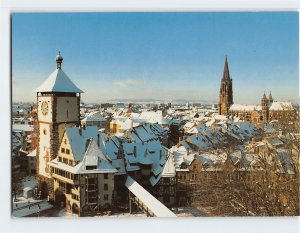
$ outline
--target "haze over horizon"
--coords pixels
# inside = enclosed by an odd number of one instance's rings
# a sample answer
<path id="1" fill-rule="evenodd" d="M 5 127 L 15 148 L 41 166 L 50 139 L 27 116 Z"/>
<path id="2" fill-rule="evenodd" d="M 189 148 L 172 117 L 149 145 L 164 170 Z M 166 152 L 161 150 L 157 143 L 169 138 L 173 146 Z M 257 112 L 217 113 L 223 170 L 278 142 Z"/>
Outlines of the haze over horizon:
<path id="1" fill-rule="evenodd" d="M 271 90 L 274 100 L 294 100 L 299 98 L 299 29 L 297 12 L 223 13 L 197 13 L 192 13 L 13 13 L 12 21 L 12 102 L 19 102 L 35 101 L 36 95 L 33 91 L 46 79 L 55 68 L 55 57 L 60 50 L 64 60 L 62 68 L 74 83 L 86 93 L 81 94 L 83 102 L 104 102 L 111 99 L 159 99 L 167 102 L 178 99 L 193 100 L 218 101 L 220 84 L 226 54 L 228 57 L 230 73 L 233 80 L 233 97 L 235 103 L 259 103 L 265 90 L 267 95 Z"/>

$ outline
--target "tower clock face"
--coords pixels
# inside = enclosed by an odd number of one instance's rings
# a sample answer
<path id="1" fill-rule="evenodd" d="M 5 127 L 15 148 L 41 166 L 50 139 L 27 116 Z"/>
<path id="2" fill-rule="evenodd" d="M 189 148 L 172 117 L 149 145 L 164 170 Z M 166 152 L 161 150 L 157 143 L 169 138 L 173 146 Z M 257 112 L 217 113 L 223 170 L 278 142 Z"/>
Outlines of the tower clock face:
<path id="1" fill-rule="evenodd" d="M 47 115 L 48 111 L 48 103 L 45 101 L 43 101 L 41 106 L 41 110 L 43 115 Z"/>

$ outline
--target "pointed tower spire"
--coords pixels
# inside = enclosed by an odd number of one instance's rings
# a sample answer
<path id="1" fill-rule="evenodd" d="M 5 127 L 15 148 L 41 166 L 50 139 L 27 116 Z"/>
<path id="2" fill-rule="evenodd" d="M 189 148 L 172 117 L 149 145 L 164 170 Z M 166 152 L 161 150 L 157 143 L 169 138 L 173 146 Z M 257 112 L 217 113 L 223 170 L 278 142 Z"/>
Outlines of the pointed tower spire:
<path id="1" fill-rule="evenodd" d="M 221 81 L 220 92 L 219 110 L 219 114 L 222 115 L 228 114 L 229 109 L 230 107 L 233 103 L 233 97 L 232 84 L 232 80 L 230 77 L 227 55 L 226 55 L 224 67 L 223 76 Z"/>
<path id="2" fill-rule="evenodd" d="M 271 92 L 270 90 L 269 99 L 273 99 L 272 96 Z"/>
<path id="3" fill-rule="evenodd" d="M 223 79 L 225 80 L 230 79 L 230 75 L 229 71 L 228 62 L 227 55 L 226 55 L 224 67 L 223 75 Z"/>
<path id="4" fill-rule="evenodd" d="M 265 90 L 264 92 L 263 99 L 266 99 Z"/>
<path id="5" fill-rule="evenodd" d="M 270 90 L 269 98 L 269 102 L 272 103 L 273 101 L 272 95 Z"/>

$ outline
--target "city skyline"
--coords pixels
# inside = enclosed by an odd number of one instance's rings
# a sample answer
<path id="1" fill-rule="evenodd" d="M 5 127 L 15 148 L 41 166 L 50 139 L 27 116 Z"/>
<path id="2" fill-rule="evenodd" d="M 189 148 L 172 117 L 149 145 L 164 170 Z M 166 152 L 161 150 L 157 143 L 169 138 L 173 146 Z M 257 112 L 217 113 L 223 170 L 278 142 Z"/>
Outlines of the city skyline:
<path id="1" fill-rule="evenodd" d="M 223 71 L 225 56 L 228 56 L 230 74 L 233 80 L 234 103 L 258 103 L 265 90 L 267 95 L 271 90 L 275 100 L 294 100 L 298 98 L 298 50 L 298 13 L 279 13 L 74 13 L 52 14 L 12 14 L 12 101 L 35 101 L 34 90 L 43 82 L 55 68 L 55 57 L 60 50 L 64 58 L 63 69 L 76 85 L 85 92 L 82 96 L 83 102 L 98 102 L 113 99 L 160 99 L 168 102 L 177 99 L 218 101 L 220 82 Z"/>

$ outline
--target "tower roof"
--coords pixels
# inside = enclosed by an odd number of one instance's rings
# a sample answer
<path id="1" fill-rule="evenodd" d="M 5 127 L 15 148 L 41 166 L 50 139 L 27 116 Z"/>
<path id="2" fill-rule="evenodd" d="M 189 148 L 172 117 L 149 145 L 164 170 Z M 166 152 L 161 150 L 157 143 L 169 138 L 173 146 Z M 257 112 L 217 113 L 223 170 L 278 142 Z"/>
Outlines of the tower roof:
<path id="1" fill-rule="evenodd" d="M 262 99 L 266 99 L 266 98 L 265 91 L 263 96 Z"/>
<path id="2" fill-rule="evenodd" d="M 273 100 L 271 93 L 270 91 L 269 98 L 269 99 Z"/>
<path id="3" fill-rule="evenodd" d="M 54 92 L 73 93 L 83 93 L 83 91 L 78 88 L 64 72 L 61 68 L 61 64 L 63 59 L 60 54 L 56 57 L 57 68 L 56 68 L 49 76 L 44 82 L 42 85 L 37 88 L 34 92 Z"/>
<path id="4" fill-rule="evenodd" d="M 226 57 L 224 67 L 223 75 L 223 79 L 225 80 L 229 79 L 230 81 L 230 76 L 228 64 L 227 55 Z"/>

